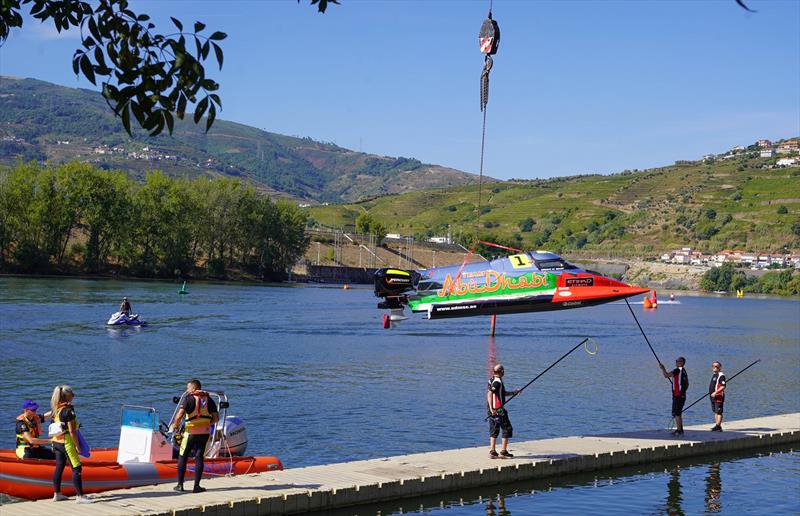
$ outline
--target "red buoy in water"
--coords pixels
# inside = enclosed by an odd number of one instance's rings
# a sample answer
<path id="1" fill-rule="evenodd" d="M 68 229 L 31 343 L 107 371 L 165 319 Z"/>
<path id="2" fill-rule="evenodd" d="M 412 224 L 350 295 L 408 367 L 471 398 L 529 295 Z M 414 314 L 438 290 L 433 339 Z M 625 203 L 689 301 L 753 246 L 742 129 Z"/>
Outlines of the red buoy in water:
<path id="1" fill-rule="evenodd" d="M 388 314 L 384 314 L 383 317 L 383 328 L 385 329 L 389 329 L 391 325 L 391 322 L 390 317 Z"/>

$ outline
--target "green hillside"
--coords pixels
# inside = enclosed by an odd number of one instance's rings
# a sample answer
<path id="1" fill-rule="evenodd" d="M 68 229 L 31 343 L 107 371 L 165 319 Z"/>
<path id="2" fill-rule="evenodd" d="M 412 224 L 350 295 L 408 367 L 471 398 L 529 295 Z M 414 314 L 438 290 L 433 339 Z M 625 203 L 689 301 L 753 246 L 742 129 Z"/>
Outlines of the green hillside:
<path id="1" fill-rule="evenodd" d="M 244 178 L 265 189 L 299 199 L 336 202 L 357 200 L 378 195 L 477 182 L 477 176 L 445 167 L 424 164 L 412 158 L 396 158 L 359 153 L 328 143 L 271 133 L 237 123 L 217 120 L 209 133 L 191 123 L 176 121 L 174 136 L 163 135 L 152 138 L 141 132 L 130 138 L 98 92 L 64 87 L 37 80 L 0 77 L 0 164 L 12 165 L 21 159 L 60 163 L 75 160 L 94 163 L 103 168 L 123 169 L 136 179 L 143 179 L 146 171 L 157 168 L 172 176 L 230 176 Z"/>
<path id="2" fill-rule="evenodd" d="M 672 248 L 690 246 L 710 252 L 731 248 L 774 252 L 800 247 L 800 168 L 762 168 L 774 164 L 777 158 L 759 158 L 756 150 L 752 149 L 733 158 L 713 163 L 690 163 L 649 170 L 606 175 L 579 176 L 544 180 L 503 182 L 484 186 L 479 230 L 481 238 L 525 248 L 543 248 L 585 254 L 653 255 Z M 453 237 L 468 245 L 475 239 L 477 211 L 477 185 L 386 196 L 363 203 L 312 207 L 307 211 L 317 224 L 340 227 L 352 224 L 359 213 L 367 211 L 390 231 L 422 238 L 445 235 L 451 224 Z"/>

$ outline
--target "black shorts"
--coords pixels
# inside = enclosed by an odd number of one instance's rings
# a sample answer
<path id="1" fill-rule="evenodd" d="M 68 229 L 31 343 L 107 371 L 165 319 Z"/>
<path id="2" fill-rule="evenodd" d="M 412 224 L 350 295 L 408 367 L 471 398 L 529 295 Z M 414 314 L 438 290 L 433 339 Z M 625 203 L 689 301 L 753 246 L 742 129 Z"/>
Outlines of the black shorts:
<path id="1" fill-rule="evenodd" d="M 511 438 L 513 435 L 513 429 L 507 411 L 501 416 L 489 416 L 489 427 L 490 437 L 497 438 L 502 428 L 502 438 Z"/>
<path id="2" fill-rule="evenodd" d="M 55 456 L 54 452 L 48 448 L 41 446 L 35 447 L 26 447 L 24 454 L 24 459 L 35 459 L 54 460 Z"/>
<path id="3" fill-rule="evenodd" d="M 714 414 L 719 414 L 719 415 L 723 414 L 723 411 L 724 399 L 718 400 L 713 400 L 712 398 L 711 403 L 711 409 Z"/>
<path id="4" fill-rule="evenodd" d="M 686 401 L 685 395 L 680 397 L 672 397 L 672 416 L 677 417 L 681 415 Z"/>
<path id="5" fill-rule="evenodd" d="M 185 433 L 180 447 L 179 454 L 184 457 L 196 457 L 204 455 L 206 450 L 206 447 L 210 439 L 210 434 L 187 434 Z"/>

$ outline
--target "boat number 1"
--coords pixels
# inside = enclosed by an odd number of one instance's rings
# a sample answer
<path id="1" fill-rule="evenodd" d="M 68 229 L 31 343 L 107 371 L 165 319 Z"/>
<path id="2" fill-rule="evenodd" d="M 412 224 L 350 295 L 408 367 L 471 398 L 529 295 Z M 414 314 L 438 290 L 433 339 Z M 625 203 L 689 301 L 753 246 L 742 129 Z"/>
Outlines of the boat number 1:
<path id="1" fill-rule="evenodd" d="M 513 268 L 527 268 L 531 266 L 530 260 L 527 254 L 517 254 L 509 256 L 509 259 Z"/>

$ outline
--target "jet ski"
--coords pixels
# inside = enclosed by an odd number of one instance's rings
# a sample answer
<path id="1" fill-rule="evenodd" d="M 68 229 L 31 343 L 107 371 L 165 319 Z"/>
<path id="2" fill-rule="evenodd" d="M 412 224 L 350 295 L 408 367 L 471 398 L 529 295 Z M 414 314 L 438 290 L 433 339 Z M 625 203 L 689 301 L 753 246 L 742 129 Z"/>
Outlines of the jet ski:
<path id="1" fill-rule="evenodd" d="M 134 314 L 128 315 L 122 312 L 116 312 L 112 314 L 107 323 L 108 326 L 144 326 L 148 323 L 139 319 L 139 314 Z"/>

